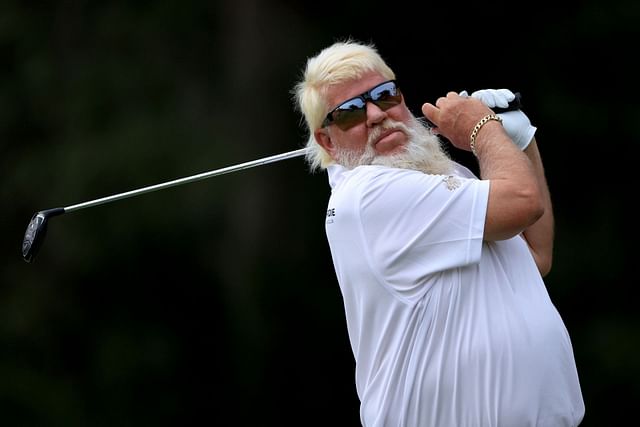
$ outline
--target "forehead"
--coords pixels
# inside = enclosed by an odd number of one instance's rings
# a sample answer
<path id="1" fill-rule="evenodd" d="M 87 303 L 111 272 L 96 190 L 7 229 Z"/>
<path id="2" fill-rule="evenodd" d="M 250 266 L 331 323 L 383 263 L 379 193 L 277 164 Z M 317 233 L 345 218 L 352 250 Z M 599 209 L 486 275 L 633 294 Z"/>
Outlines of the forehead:
<path id="1" fill-rule="evenodd" d="M 387 80 L 386 78 L 379 73 L 371 70 L 370 72 L 364 73 L 361 77 L 330 86 L 327 90 L 326 97 L 329 106 L 334 107 L 345 101 L 361 94 L 381 83 Z"/>

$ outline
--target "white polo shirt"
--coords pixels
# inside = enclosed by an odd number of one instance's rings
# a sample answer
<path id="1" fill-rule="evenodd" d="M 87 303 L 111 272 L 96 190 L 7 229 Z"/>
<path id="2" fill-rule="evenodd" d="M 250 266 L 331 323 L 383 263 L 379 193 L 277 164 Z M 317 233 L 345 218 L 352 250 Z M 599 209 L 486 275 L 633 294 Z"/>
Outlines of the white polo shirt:
<path id="1" fill-rule="evenodd" d="M 577 426 L 583 417 L 584 407 L 569 335 L 549 296 L 524 239 L 520 235 L 505 241 L 487 242 L 482 240 L 490 182 L 476 179 L 466 168 L 459 166 L 454 176 L 431 175 L 409 170 L 366 165 L 350 171 L 340 166 L 330 166 L 328 170 L 332 191 L 327 210 L 326 230 L 338 281 L 343 295 L 349 336 L 356 363 L 356 389 L 361 402 L 361 421 L 364 426 L 464 427 Z"/>

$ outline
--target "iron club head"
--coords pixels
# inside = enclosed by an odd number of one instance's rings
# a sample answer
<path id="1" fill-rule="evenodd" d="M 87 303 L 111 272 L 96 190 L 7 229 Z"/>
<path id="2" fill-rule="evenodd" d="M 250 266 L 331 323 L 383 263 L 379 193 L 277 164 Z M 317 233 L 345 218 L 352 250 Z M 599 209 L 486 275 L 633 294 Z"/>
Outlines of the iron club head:
<path id="1" fill-rule="evenodd" d="M 45 237 L 47 228 L 48 218 L 66 213 L 64 208 L 55 208 L 38 212 L 33 215 L 29 223 L 25 232 L 22 244 L 22 256 L 26 262 L 31 262 L 35 257 Z"/>

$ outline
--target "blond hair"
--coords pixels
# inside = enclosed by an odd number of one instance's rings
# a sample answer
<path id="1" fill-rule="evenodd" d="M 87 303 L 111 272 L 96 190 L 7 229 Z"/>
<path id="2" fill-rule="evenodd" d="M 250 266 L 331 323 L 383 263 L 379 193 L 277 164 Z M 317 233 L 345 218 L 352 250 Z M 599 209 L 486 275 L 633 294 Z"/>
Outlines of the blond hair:
<path id="1" fill-rule="evenodd" d="M 366 72 L 374 71 L 379 73 L 386 79 L 395 79 L 395 74 L 382 58 L 373 44 L 365 44 L 350 39 L 337 42 L 321 51 L 315 56 L 308 59 L 301 81 L 297 83 L 293 91 L 295 98 L 296 106 L 304 116 L 308 132 L 307 151 L 306 158 L 312 172 L 318 169 L 324 169 L 334 161 L 329 155 L 317 142 L 313 132 L 321 127 L 330 106 L 325 99 L 327 90 L 330 86 L 359 78 Z"/>

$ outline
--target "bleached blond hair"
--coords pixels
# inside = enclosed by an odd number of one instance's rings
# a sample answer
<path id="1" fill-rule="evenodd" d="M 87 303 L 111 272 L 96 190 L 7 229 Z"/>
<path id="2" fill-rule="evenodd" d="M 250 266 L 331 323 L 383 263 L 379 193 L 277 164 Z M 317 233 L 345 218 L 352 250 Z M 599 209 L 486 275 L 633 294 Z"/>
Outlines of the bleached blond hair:
<path id="1" fill-rule="evenodd" d="M 311 170 L 324 169 L 334 161 L 315 139 L 314 132 L 321 127 L 330 106 L 325 99 L 327 91 L 330 86 L 357 79 L 367 72 L 374 71 L 380 73 L 387 80 L 395 79 L 395 74 L 382 58 L 373 44 L 366 44 L 350 39 L 336 43 L 322 50 L 315 56 L 308 59 L 300 82 L 296 84 L 293 91 L 297 108 L 303 114 L 308 132 L 307 151 L 306 158 Z"/>

